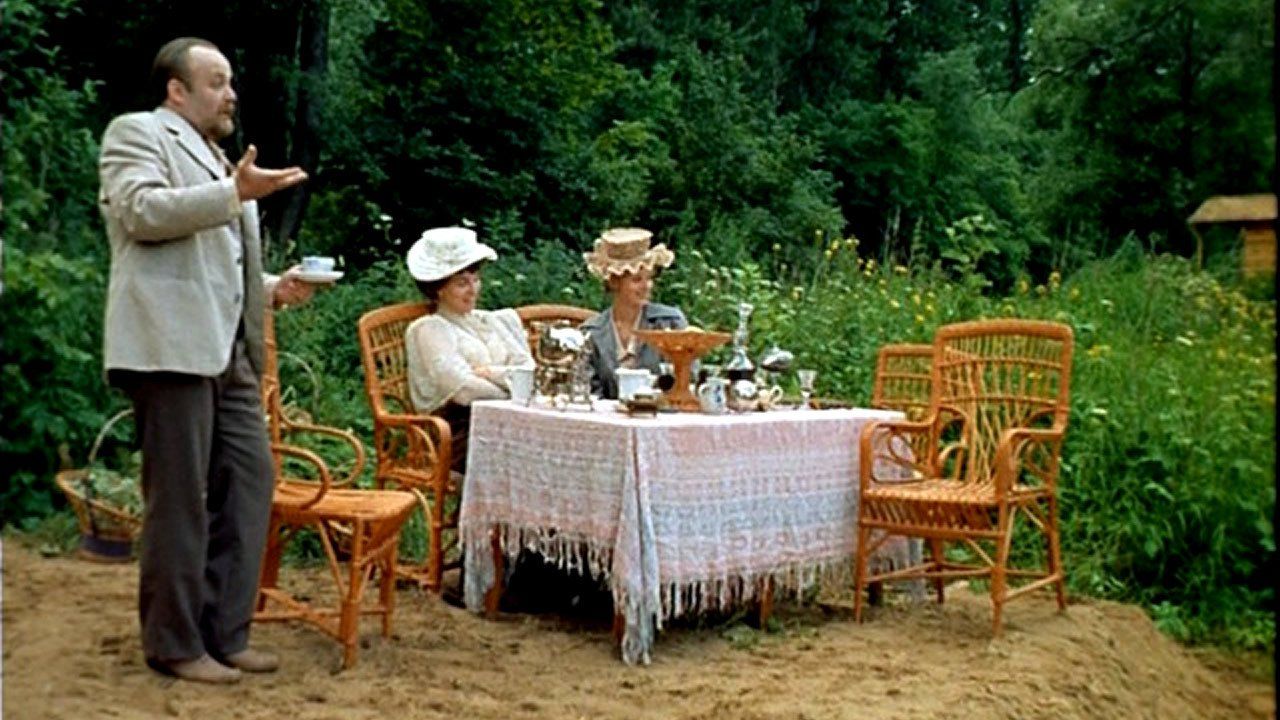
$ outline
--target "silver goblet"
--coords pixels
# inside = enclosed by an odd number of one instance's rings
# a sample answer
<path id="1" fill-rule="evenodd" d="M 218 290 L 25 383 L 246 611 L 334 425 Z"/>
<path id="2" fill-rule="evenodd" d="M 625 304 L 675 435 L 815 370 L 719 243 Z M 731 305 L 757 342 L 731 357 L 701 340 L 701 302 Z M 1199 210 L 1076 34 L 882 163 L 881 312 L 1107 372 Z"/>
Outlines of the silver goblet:
<path id="1" fill-rule="evenodd" d="M 799 384 L 802 397 L 802 401 L 800 409 L 812 409 L 811 399 L 814 389 L 814 385 L 816 378 L 816 370 L 810 369 L 798 369 L 796 373 Z"/>

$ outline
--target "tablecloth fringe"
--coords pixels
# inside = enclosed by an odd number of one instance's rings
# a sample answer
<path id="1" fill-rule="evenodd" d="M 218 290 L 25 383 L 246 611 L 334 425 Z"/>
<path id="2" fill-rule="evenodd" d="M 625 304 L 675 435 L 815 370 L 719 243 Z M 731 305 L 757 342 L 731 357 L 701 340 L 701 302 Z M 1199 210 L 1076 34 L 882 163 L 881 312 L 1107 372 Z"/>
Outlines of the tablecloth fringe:
<path id="1" fill-rule="evenodd" d="M 744 573 L 690 583 L 663 583 L 660 593 L 661 607 L 658 619 L 658 627 L 668 620 L 685 614 L 729 610 L 761 598 L 766 579 L 772 580 L 774 596 L 801 597 L 807 589 L 819 584 L 852 582 L 851 565 L 846 559 L 819 563 L 798 563 L 772 572 Z"/>
<path id="2" fill-rule="evenodd" d="M 552 529 L 535 527 L 522 527 L 500 524 L 498 528 L 501 546 L 506 557 L 513 557 L 519 549 L 526 549 L 540 554 L 549 562 L 560 569 L 597 578 L 607 575 L 612 565 L 612 549 L 590 542 L 580 536 L 558 532 Z M 467 552 L 490 552 L 490 539 L 487 533 L 467 533 L 463 539 Z"/>

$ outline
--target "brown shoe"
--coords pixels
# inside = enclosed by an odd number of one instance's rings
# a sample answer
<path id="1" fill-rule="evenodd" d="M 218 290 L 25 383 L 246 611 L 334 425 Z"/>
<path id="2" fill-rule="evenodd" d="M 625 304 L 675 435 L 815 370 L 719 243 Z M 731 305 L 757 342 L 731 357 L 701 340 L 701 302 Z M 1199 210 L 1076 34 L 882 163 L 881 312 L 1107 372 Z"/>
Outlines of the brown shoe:
<path id="1" fill-rule="evenodd" d="M 148 662 L 152 666 L 160 671 L 183 680 L 213 684 L 230 684 L 238 682 L 241 677 L 241 672 L 237 669 L 222 664 L 207 654 L 194 659 L 164 663 L 160 662 Z"/>
<path id="2" fill-rule="evenodd" d="M 251 673 L 266 673 L 275 672 L 279 666 L 279 657 L 274 653 L 267 651 L 248 648 L 239 652 L 228 655 L 224 658 L 226 664 L 241 671 Z"/>

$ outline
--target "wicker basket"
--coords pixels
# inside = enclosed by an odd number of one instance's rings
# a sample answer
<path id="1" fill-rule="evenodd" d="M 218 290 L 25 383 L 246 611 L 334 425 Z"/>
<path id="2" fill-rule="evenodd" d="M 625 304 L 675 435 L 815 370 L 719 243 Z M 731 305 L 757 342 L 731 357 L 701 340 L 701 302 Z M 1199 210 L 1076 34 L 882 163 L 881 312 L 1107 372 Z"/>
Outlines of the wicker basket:
<path id="1" fill-rule="evenodd" d="M 141 530 L 142 518 L 128 510 L 115 506 L 103 498 L 94 495 L 93 484 L 89 481 L 91 469 L 86 468 L 60 471 L 55 475 L 55 483 L 67 497 L 77 517 L 81 532 L 81 542 L 78 552 L 84 558 L 100 562 L 127 562 L 132 558 L 133 543 Z M 132 414 L 129 409 L 112 416 L 101 429 L 90 451 L 89 465 L 93 464 L 100 446 L 110 429 L 120 420 Z"/>

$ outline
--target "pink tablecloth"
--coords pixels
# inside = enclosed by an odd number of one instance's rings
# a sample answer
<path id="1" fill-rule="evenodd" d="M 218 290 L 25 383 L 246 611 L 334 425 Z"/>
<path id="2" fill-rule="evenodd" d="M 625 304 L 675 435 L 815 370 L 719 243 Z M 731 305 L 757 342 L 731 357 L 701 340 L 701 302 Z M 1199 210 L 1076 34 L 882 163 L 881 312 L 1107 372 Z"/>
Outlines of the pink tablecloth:
<path id="1" fill-rule="evenodd" d="M 522 547 L 535 550 L 566 568 L 608 577 L 616 605 L 627 619 L 621 651 L 626 663 L 647 662 L 656 631 L 667 618 L 703 609 L 726 607 L 754 597 L 766 576 L 778 590 L 797 592 L 823 577 L 847 579 L 856 545 L 858 438 L 866 421 L 901 418 L 898 412 L 863 409 L 776 412 L 715 416 L 686 413 L 630 418 L 603 400 L 594 412 L 528 407 L 505 401 L 488 401 L 474 405 L 459 529 L 466 552 L 467 607 L 478 612 L 495 579 L 488 531 L 499 528 L 505 554 L 512 559 Z M 900 566 L 909 560 L 906 543 L 889 543 L 878 561 Z"/>

